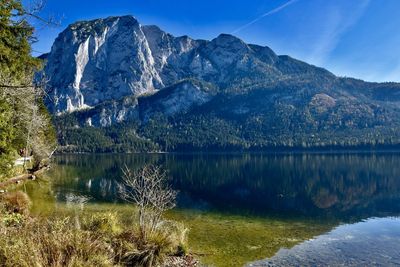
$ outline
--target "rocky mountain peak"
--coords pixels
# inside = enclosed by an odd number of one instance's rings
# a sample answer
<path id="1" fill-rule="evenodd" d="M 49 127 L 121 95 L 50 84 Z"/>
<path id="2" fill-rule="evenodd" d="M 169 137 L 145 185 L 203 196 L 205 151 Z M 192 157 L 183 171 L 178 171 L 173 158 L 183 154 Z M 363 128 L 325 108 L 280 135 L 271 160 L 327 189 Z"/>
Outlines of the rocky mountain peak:
<path id="1" fill-rule="evenodd" d="M 218 49 L 218 50 L 241 54 L 249 52 L 250 49 L 248 45 L 239 38 L 229 34 L 220 34 L 220 35 L 212 40 L 209 45 L 212 49 Z"/>
<path id="2" fill-rule="evenodd" d="M 149 140 L 168 144 L 166 149 L 174 149 L 195 147 L 252 148 L 263 149 L 267 147 L 319 147 L 355 144 L 381 144 L 389 142 L 399 144 L 400 123 L 399 84 L 379 84 L 338 77 L 328 71 L 287 56 L 276 55 L 269 47 L 249 44 L 232 35 L 222 34 L 212 40 L 196 40 L 187 36 L 175 37 L 156 26 L 142 26 L 133 16 L 122 16 L 74 23 L 58 36 L 50 53 L 44 57 L 46 64 L 44 72 L 48 79 L 48 108 L 62 121 L 64 117 L 75 118 L 68 131 L 74 131 L 80 127 L 108 127 L 125 122 L 118 127 L 126 127 Z M 337 133 L 337 139 L 332 138 L 332 132 Z M 70 144 L 66 138 L 66 147 Z"/>
<path id="3" fill-rule="evenodd" d="M 154 25 L 142 26 L 132 15 L 74 22 L 58 36 L 48 56 L 44 72 L 49 79 L 48 87 L 51 96 L 47 102 L 51 111 L 56 114 L 92 108 L 106 101 L 116 100 L 129 96 L 137 97 L 143 94 L 148 94 L 173 85 L 179 81 L 191 78 L 211 83 L 220 88 L 235 87 L 239 84 L 243 87 L 253 86 L 252 84 L 280 79 L 281 76 L 300 75 L 304 73 L 317 73 L 316 68 L 305 63 L 277 56 L 270 48 L 247 44 L 240 39 L 230 34 L 222 34 L 210 41 L 202 40 L 195 40 L 187 36 L 175 37 Z"/>
<path id="4" fill-rule="evenodd" d="M 237 48 L 241 47 L 246 48 L 248 48 L 247 44 L 244 42 L 239 38 L 230 34 L 221 33 L 218 37 L 217 37 L 212 40 L 211 43 L 213 43 L 217 46 L 228 48 Z"/>
<path id="5" fill-rule="evenodd" d="M 58 36 L 48 56 L 44 72 L 49 79 L 48 88 L 51 96 L 47 102 L 51 111 L 56 114 L 92 108 L 106 101 L 116 100 L 129 96 L 135 97 L 157 91 L 170 86 L 184 79 L 193 78 L 212 83 L 221 88 L 225 88 L 239 83 L 243 86 L 248 86 L 254 83 L 254 79 L 268 81 L 293 73 L 297 73 L 312 67 L 305 63 L 298 65 L 277 56 L 270 48 L 247 44 L 240 39 L 230 34 L 222 34 L 210 41 L 200 40 L 195 40 L 187 36 L 176 37 L 165 32 L 155 25 L 143 26 L 132 16 L 128 15 L 73 23 Z"/>

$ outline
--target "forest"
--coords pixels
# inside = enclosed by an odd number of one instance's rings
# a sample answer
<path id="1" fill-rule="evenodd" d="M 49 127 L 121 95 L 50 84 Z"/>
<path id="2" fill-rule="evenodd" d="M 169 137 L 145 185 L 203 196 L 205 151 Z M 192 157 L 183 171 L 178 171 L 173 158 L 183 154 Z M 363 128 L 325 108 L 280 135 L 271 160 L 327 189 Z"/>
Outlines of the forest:
<path id="1" fill-rule="evenodd" d="M 395 149 L 399 147 L 400 139 L 400 132 L 396 126 L 390 127 L 377 126 L 372 128 L 345 127 L 337 128 L 331 125 L 322 130 L 315 126 L 315 122 L 308 122 L 292 124 L 297 129 L 290 129 L 293 118 L 283 117 L 284 123 L 278 123 L 271 118 L 276 118 L 276 116 L 257 115 L 249 119 L 232 118 L 222 115 L 198 113 L 181 115 L 174 117 L 167 117 L 160 113 L 155 114 L 145 123 L 130 121 L 101 128 L 86 126 L 79 126 L 79 113 L 60 116 L 55 118 L 59 147 L 59 152 L 84 152 L 88 153 L 95 152 L 101 153 L 110 152 L 157 152 L 161 151 L 172 152 L 205 151 L 291 151 L 352 150 L 376 150 Z M 301 114 L 298 114 L 298 122 L 302 120 Z"/>

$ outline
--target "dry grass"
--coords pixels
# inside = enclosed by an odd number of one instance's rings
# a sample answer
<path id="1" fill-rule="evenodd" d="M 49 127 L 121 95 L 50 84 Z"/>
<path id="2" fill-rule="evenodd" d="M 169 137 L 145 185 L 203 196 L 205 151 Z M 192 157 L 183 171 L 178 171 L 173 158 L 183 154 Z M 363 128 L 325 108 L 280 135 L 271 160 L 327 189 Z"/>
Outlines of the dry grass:
<path id="1" fill-rule="evenodd" d="M 112 266 L 113 260 L 113 256 L 111 247 L 96 236 L 87 231 L 82 231 L 75 228 L 71 219 L 67 218 L 66 219 L 53 221 L 43 220 L 31 220 L 19 227 L 0 227 L 0 246 L 0 266 L 47 266 L 51 267 L 72 266 Z"/>
<path id="2" fill-rule="evenodd" d="M 170 256 L 183 256 L 186 252 L 186 239 L 187 229 L 181 224 L 171 221 L 164 222 L 157 227 L 156 230 L 147 234 L 145 240 L 141 235 L 141 231 L 139 226 L 137 226 L 132 229 L 121 232 L 114 240 L 113 247 L 116 253 L 116 263 L 127 266 L 159 266 Z"/>
<path id="3" fill-rule="evenodd" d="M 118 217 L 116 213 L 108 212 L 100 213 L 94 214 L 90 216 L 82 218 L 81 227 L 84 230 L 88 231 L 104 236 L 114 236 L 122 231 L 121 224 Z"/>
<path id="4" fill-rule="evenodd" d="M 171 221 L 165 221 L 159 224 L 154 232 L 143 239 L 140 234 L 140 227 L 136 225 L 127 226 L 120 223 L 118 215 L 114 213 L 105 212 L 88 215 L 82 214 L 83 218 L 73 217 L 67 217 L 63 219 L 52 218 L 44 219 L 34 218 L 17 213 L 12 213 L 7 210 L 0 210 L 1 215 L 0 224 L 0 266 L 47 266 L 51 267 L 72 266 L 161 266 L 171 255 L 182 255 L 185 246 L 187 230 L 181 225 Z M 11 199 L 20 199 L 21 195 L 14 195 Z"/>
<path id="5" fill-rule="evenodd" d="M 3 204 L 4 209 L 8 212 L 11 213 L 18 213 L 24 215 L 28 215 L 29 213 L 29 209 L 31 205 L 31 202 L 27 194 L 24 193 L 20 191 L 15 191 L 17 192 L 10 192 L 3 194 L 0 195 L 0 200 Z"/>

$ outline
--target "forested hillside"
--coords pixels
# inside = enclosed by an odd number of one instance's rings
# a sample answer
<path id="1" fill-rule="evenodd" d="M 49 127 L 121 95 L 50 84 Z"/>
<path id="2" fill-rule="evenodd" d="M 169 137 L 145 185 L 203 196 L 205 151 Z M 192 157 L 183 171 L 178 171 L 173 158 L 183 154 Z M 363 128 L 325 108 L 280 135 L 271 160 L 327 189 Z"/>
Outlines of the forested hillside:
<path id="1" fill-rule="evenodd" d="M 296 81 L 248 91 L 230 92 L 218 92 L 209 102 L 169 115 L 163 105 L 164 101 L 168 103 L 162 95 L 168 95 L 170 88 L 157 94 L 137 98 L 139 117 L 104 127 L 94 127 L 87 124 L 88 118 L 99 111 L 95 109 L 79 111 L 55 117 L 61 151 L 108 152 L 175 151 L 222 151 L 237 151 L 254 150 L 258 151 L 320 149 L 385 149 L 398 148 L 400 143 L 400 120 L 397 96 L 398 84 L 371 84 L 352 79 L 338 79 L 337 86 L 342 86 L 353 95 L 343 91 L 315 92 L 320 84 L 310 81 L 299 85 Z M 366 100 L 366 93 L 372 95 L 373 99 Z"/>

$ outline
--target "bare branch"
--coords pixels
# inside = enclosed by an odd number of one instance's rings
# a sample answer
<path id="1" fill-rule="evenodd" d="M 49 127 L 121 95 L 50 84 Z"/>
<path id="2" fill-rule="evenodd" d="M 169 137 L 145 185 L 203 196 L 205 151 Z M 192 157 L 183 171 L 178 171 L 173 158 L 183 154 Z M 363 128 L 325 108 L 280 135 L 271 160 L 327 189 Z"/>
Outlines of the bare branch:
<path id="1" fill-rule="evenodd" d="M 161 221 L 162 214 L 166 211 L 175 207 L 175 201 L 177 192 L 173 190 L 166 184 L 167 178 L 167 173 L 157 166 L 148 165 L 133 173 L 126 165 L 122 170 L 123 172 L 123 182 L 118 185 L 119 193 L 122 199 L 137 206 L 139 210 L 139 216 L 138 216 L 140 231 L 144 238 L 150 233 L 156 230 Z"/>
<path id="2" fill-rule="evenodd" d="M 0 88 L 31 88 L 34 87 L 30 84 L 24 85 L 4 85 L 0 84 Z"/>
<path id="3" fill-rule="evenodd" d="M 30 17 L 42 23 L 43 25 L 48 26 L 55 26 L 57 27 L 61 25 L 61 19 L 57 19 L 54 15 L 50 15 L 46 18 L 43 17 L 38 14 L 43 10 L 46 5 L 46 1 L 42 0 L 36 0 L 30 2 L 29 6 L 25 8 L 23 12 L 18 16 L 25 17 Z"/>

